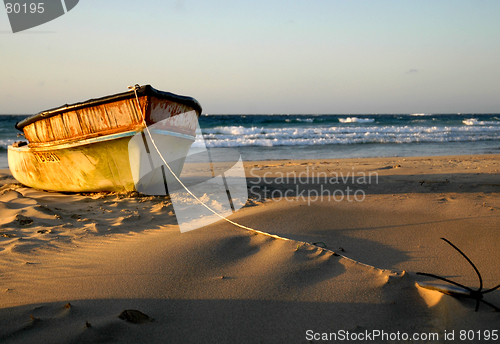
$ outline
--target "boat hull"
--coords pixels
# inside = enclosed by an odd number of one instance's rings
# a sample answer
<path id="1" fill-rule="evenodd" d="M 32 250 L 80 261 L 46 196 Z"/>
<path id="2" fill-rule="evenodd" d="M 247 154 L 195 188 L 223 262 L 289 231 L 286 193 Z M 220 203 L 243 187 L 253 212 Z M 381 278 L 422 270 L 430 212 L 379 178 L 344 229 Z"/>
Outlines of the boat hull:
<path id="1" fill-rule="evenodd" d="M 135 162 L 147 159 L 146 153 L 137 138 L 141 136 L 141 131 L 133 131 L 98 138 L 90 142 L 81 142 L 77 145 L 62 145 L 42 148 L 18 147 L 8 147 L 8 154 L 9 167 L 14 177 L 23 184 L 37 189 L 66 192 L 135 191 L 143 192 L 148 189 L 150 194 L 166 195 L 168 192 L 164 183 L 172 180 L 171 172 L 167 171 L 165 181 L 162 174 L 160 179 L 158 173 L 162 173 L 161 166 L 151 170 L 149 175 L 139 184 L 137 178 L 139 165 Z M 175 174 L 180 174 L 185 158 L 194 140 L 166 135 L 160 138 L 156 134 L 155 138 L 162 147 L 173 147 L 168 151 L 163 150 L 162 154 L 170 161 L 169 165 Z M 140 184 L 139 191 L 136 185 Z"/>

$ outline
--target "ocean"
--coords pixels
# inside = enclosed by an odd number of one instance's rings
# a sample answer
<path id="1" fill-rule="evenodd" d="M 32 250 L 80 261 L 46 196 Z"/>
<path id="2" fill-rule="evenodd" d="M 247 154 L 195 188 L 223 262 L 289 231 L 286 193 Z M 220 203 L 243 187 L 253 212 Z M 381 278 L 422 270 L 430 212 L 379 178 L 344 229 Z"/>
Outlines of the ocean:
<path id="1" fill-rule="evenodd" d="M 325 115 L 217 115 L 203 114 L 200 118 L 200 125 L 205 143 L 208 147 L 218 147 L 233 148 L 239 151 L 244 160 L 307 159 L 425 156 L 472 154 L 487 154 L 500 153 L 500 114 L 409 114 Z M 19 132 L 14 128 L 15 123 L 27 117 L 18 115 L 2 115 L 0 119 L 0 168 L 7 168 L 7 145 L 24 138 L 16 136 Z M 198 146 L 202 145 L 201 138 L 193 145 Z"/>
<path id="2" fill-rule="evenodd" d="M 230 147 L 239 150 L 244 160 L 295 159 L 319 159 L 342 158 L 423 156 L 470 154 L 485 154 L 500 153 L 500 114 L 387 114 L 371 115 L 202 115 L 199 121 L 207 147 Z"/>

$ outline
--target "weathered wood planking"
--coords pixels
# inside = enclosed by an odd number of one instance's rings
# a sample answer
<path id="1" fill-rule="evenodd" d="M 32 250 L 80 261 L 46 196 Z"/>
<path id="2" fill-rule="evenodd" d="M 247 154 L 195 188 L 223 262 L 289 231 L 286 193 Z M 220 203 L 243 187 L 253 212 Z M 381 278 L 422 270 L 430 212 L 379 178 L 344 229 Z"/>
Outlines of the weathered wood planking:
<path id="1" fill-rule="evenodd" d="M 128 99 L 96 106 L 72 110 L 50 117 L 39 120 L 24 127 L 23 130 L 31 148 L 35 147 L 81 140 L 128 130 L 134 130 L 143 126 L 143 114 L 146 114 L 146 121 L 148 125 L 194 110 L 190 106 L 152 97 L 143 96 L 139 98 L 142 113 L 138 113 L 136 99 Z M 194 129 L 189 131 L 189 134 L 194 133 Z"/>
<path id="2" fill-rule="evenodd" d="M 49 144 L 62 143 L 66 141 L 76 141 L 127 130 L 132 130 L 142 125 L 143 119 L 143 115 L 147 108 L 148 101 L 146 96 L 139 97 L 141 106 L 141 113 L 138 113 L 136 99 L 134 98 L 69 111 L 50 117 L 39 120 L 24 127 L 23 130 L 26 138 L 32 147 L 41 146 L 45 144 Z"/>
<path id="3" fill-rule="evenodd" d="M 194 110 L 200 116 L 202 109 L 200 104 L 193 98 L 156 90 L 149 85 L 145 85 L 134 89 L 134 94 L 130 91 L 68 105 L 44 111 L 17 123 L 16 128 L 23 131 L 30 147 L 49 147 L 54 145 L 70 143 L 121 132 L 141 130 L 145 123 L 150 125 L 175 116 Z M 138 109 L 136 95 L 139 99 L 140 109 Z"/>

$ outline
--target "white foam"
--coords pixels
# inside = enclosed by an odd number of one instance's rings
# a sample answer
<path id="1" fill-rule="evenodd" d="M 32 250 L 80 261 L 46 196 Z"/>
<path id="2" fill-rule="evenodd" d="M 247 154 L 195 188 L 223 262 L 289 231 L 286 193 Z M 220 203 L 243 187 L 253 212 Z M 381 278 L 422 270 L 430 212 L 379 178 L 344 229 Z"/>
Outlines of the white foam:
<path id="1" fill-rule="evenodd" d="M 315 120 L 312 118 L 304 118 L 306 119 L 297 118 L 296 121 L 299 122 L 307 122 L 311 123 Z"/>
<path id="2" fill-rule="evenodd" d="M 344 123 L 370 123 L 375 121 L 375 119 L 369 118 L 368 118 L 348 117 L 346 118 L 339 118 L 339 122 Z"/>
<path id="3" fill-rule="evenodd" d="M 312 118 L 296 118 L 294 119 L 285 119 L 285 122 L 290 123 L 294 121 L 299 122 L 306 122 L 310 123 L 314 122 L 314 119 Z"/>
<path id="4" fill-rule="evenodd" d="M 204 130 L 204 137 L 209 147 L 276 146 L 282 146 L 340 144 L 381 143 L 442 142 L 493 140 L 500 139 L 500 126 L 494 126 L 386 126 L 348 127 L 313 127 L 271 128 L 257 127 L 247 128 L 234 126 L 234 127 L 222 127 Z M 195 146 L 202 143 L 196 142 Z"/>
<path id="5" fill-rule="evenodd" d="M 7 149 L 8 146 L 13 144 L 16 141 L 14 140 L 10 140 L 2 139 L 4 140 L 0 140 L 0 147 L 6 149 Z"/>
<path id="6" fill-rule="evenodd" d="M 470 126 L 477 125 L 486 126 L 484 125 L 496 126 L 494 125 L 498 126 L 500 125 L 500 121 L 480 121 L 474 118 L 469 118 L 471 119 L 466 119 L 462 121 L 464 124 Z"/>

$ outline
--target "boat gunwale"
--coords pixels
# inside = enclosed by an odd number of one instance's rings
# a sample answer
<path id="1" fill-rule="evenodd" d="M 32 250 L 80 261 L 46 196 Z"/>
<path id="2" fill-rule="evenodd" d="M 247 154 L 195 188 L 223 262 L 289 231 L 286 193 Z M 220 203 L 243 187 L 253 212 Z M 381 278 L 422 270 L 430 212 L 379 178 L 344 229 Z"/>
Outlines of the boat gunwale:
<path id="1" fill-rule="evenodd" d="M 123 100 L 135 98 L 134 90 L 130 90 L 125 92 L 115 94 L 103 97 L 90 99 L 86 101 L 72 104 L 66 104 L 58 107 L 43 111 L 16 123 L 15 128 L 23 132 L 23 128 L 42 119 L 48 118 L 70 111 L 91 107 Z M 192 107 L 201 116 L 202 108 L 197 100 L 191 97 L 178 95 L 171 93 L 157 90 L 150 85 L 145 85 L 137 89 L 137 96 L 153 96 L 162 99 L 168 100 Z"/>

